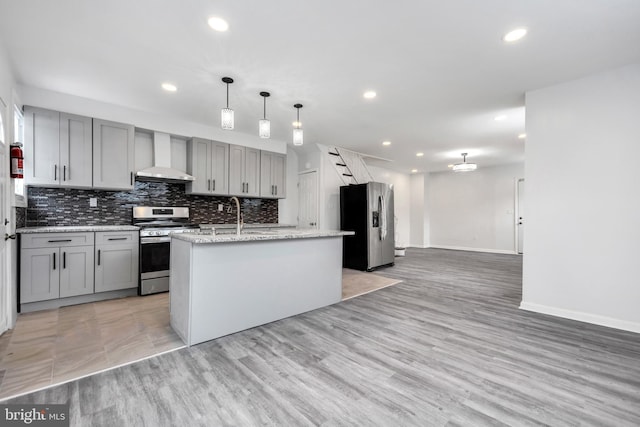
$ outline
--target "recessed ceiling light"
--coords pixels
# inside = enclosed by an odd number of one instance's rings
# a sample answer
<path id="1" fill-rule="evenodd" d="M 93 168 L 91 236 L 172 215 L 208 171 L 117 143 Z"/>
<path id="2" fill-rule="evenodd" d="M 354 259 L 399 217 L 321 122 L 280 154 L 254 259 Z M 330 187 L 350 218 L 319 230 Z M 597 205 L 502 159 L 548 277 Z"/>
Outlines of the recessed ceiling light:
<path id="1" fill-rule="evenodd" d="M 177 87 L 174 85 L 170 83 L 165 83 L 162 83 L 161 87 L 166 91 L 173 92 L 177 91 Z"/>
<path id="2" fill-rule="evenodd" d="M 511 43 L 519 40 L 523 38 L 527 33 L 527 29 L 523 28 L 517 28 L 504 35 L 503 40 L 503 41 Z"/>
<path id="3" fill-rule="evenodd" d="M 377 95 L 375 91 L 366 91 L 365 93 L 364 91 L 363 97 L 366 99 L 372 99 L 376 97 Z"/>
<path id="4" fill-rule="evenodd" d="M 411 172 L 414 173 L 418 172 L 418 170 L 416 169 L 412 169 Z"/>
<path id="5" fill-rule="evenodd" d="M 223 19 L 219 17 L 213 16 L 208 19 L 208 23 L 210 27 L 216 31 L 223 32 L 228 30 L 229 26 L 226 20 Z"/>
<path id="6" fill-rule="evenodd" d="M 521 133 L 523 134 L 519 134 L 518 137 L 520 139 L 525 139 L 526 137 L 526 133 Z"/>
<path id="7" fill-rule="evenodd" d="M 300 127 L 302 126 L 301 122 L 297 121 L 293 121 L 292 124 L 293 127 Z"/>
<path id="8" fill-rule="evenodd" d="M 454 165 L 452 164 L 447 165 L 448 168 L 453 168 Z"/>
<path id="9" fill-rule="evenodd" d="M 495 119 L 493 120 L 498 121 L 502 121 L 506 119 L 508 117 L 505 115 L 499 115 L 493 118 Z"/>
<path id="10" fill-rule="evenodd" d="M 383 140 L 382 145 L 387 146 L 391 145 L 391 142 L 389 141 L 384 141 Z"/>
<path id="11" fill-rule="evenodd" d="M 424 156 L 424 153 L 423 152 L 420 152 L 416 153 L 417 158 L 418 157 L 420 157 Z"/>

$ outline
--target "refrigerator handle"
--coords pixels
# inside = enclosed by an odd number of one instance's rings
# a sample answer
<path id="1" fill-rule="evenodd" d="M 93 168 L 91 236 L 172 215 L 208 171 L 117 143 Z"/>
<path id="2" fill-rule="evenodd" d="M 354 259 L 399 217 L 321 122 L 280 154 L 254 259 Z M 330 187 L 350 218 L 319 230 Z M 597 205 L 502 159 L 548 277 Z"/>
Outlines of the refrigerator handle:
<path id="1" fill-rule="evenodd" d="M 387 232 L 387 227 L 386 208 L 385 203 L 384 196 L 380 195 L 379 198 L 380 225 L 379 230 L 380 236 L 380 240 L 385 240 Z"/>

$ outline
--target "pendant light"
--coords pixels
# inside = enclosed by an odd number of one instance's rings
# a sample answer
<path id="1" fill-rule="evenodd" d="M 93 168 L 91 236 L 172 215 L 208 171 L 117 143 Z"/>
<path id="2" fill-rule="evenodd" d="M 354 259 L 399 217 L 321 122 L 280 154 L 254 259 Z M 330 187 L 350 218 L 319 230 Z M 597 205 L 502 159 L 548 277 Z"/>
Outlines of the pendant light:
<path id="1" fill-rule="evenodd" d="M 300 118 L 299 114 L 300 110 L 303 106 L 302 104 L 295 104 L 294 106 L 297 110 L 297 116 L 296 125 L 294 129 L 293 130 L 293 145 L 295 146 L 299 146 L 303 145 L 303 131 L 301 127 Z"/>
<path id="2" fill-rule="evenodd" d="M 260 92 L 260 94 L 263 98 L 263 119 L 259 120 L 259 137 L 261 138 L 270 139 L 270 121 L 266 119 L 266 98 L 270 96 L 270 92 Z"/>
<path id="3" fill-rule="evenodd" d="M 223 77 L 222 80 L 226 85 L 226 108 L 221 109 L 221 125 L 222 129 L 227 130 L 234 130 L 234 111 L 229 108 L 229 85 L 235 81 L 229 77 Z"/>
<path id="4" fill-rule="evenodd" d="M 454 172 L 466 172 L 473 171 L 477 169 L 477 164 L 473 163 L 467 163 L 466 160 L 467 153 L 460 153 L 463 157 L 463 162 L 461 163 L 455 164 L 452 168 Z"/>

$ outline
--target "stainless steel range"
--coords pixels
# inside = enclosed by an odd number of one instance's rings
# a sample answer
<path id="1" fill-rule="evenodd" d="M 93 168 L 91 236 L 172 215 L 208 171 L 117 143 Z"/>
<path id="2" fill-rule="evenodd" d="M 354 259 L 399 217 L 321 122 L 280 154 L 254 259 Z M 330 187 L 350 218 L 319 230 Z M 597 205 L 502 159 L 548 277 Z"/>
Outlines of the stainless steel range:
<path id="1" fill-rule="evenodd" d="M 170 259 L 170 232 L 184 232 L 198 227 L 197 225 L 189 223 L 189 207 L 154 207 L 144 206 L 133 208 L 133 224 L 140 227 L 140 277 L 138 295 L 145 295 L 169 291 Z"/>

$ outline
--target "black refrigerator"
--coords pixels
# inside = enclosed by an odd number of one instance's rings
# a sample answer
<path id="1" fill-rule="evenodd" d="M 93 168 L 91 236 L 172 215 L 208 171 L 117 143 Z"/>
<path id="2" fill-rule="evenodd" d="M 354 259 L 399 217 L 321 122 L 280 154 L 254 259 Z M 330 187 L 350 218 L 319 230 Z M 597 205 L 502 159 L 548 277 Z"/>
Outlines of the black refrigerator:
<path id="1" fill-rule="evenodd" d="M 344 186 L 340 187 L 340 222 L 341 230 L 348 231 L 354 231 L 355 235 L 343 237 L 343 267 L 365 271 L 369 271 L 382 266 L 393 265 L 395 252 L 394 235 L 394 199 L 392 186 L 384 183 L 369 182 L 369 183 Z"/>

